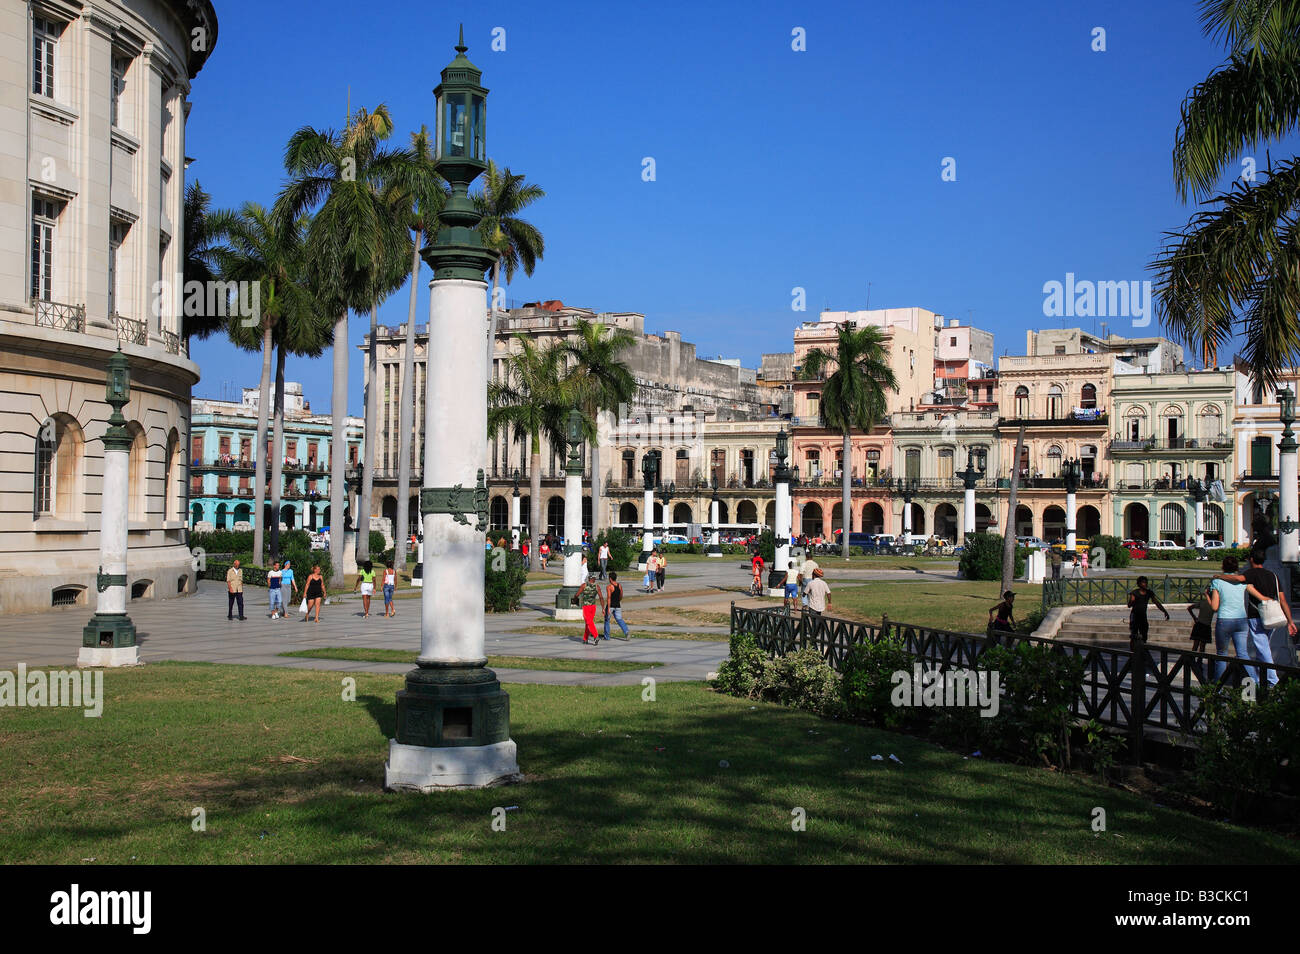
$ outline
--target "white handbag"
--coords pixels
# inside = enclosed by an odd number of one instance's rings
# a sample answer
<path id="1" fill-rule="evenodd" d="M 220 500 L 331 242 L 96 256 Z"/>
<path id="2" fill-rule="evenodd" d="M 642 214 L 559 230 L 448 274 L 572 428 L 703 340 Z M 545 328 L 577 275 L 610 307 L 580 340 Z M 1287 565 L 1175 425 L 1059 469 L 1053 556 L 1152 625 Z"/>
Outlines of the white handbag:
<path id="1" fill-rule="evenodd" d="M 1287 624 L 1287 618 L 1278 599 L 1266 599 L 1259 605 L 1258 610 L 1262 625 L 1267 629 L 1274 629 Z M 1280 583 L 1274 573 L 1276 592 L 1280 593 Z"/>

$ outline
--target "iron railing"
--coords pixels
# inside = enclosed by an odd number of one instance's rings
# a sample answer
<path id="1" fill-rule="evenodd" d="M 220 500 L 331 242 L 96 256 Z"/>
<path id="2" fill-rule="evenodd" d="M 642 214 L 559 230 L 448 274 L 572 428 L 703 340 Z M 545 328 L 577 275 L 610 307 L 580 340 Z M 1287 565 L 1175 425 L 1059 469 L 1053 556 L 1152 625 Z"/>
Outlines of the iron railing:
<path id="1" fill-rule="evenodd" d="M 81 333 L 86 330 L 85 306 L 41 300 L 36 300 L 34 304 L 35 322 L 36 326 Z"/>
<path id="2" fill-rule="evenodd" d="M 1126 605 L 1129 592 L 1136 588 L 1138 577 L 1067 578 L 1043 580 L 1042 607 L 1044 614 L 1050 607 L 1069 605 L 1085 606 L 1106 605 Z M 1162 578 L 1148 576 L 1148 588 L 1164 603 L 1195 603 L 1209 583 L 1208 577 L 1175 577 L 1166 575 Z"/>
<path id="3" fill-rule="evenodd" d="M 132 319 L 115 313 L 113 317 L 117 335 L 119 342 L 128 342 L 143 346 L 147 344 L 147 323 L 143 320 Z"/>
<path id="4" fill-rule="evenodd" d="M 1200 438 L 1180 437 L 1169 439 L 1146 438 L 1138 440 L 1133 440 L 1116 438 L 1111 440 L 1110 445 L 1112 452 L 1128 452 L 1176 450 L 1226 451 L 1231 450 L 1233 445 L 1231 437 L 1221 435 L 1209 438 Z"/>
<path id="5" fill-rule="evenodd" d="M 857 644 L 897 640 L 914 660 L 940 671 L 977 668 L 989 646 L 1040 646 L 1081 659 L 1084 679 L 1074 712 L 1079 721 L 1093 720 L 1118 729 L 1129 737 L 1131 757 L 1140 762 L 1144 735 L 1177 743 L 1204 732 L 1205 724 L 1201 687 L 1215 682 L 1236 686 L 1249 676 L 1264 693 L 1263 670 L 1275 671 L 1281 680 L 1300 677 L 1300 669 L 1153 645 L 1123 649 L 1004 633 L 971 634 L 891 621 L 886 617 L 877 625 L 812 614 L 786 615 L 781 609 L 744 609 L 731 604 L 730 633 L 753 634 L 758 647 L 774 657 L 805 648 L 815 648 L 832 668 L 840 671 L 850 650 Z M 1211 666 L 1222 671 L 1213 676 Z"/>
<path id="6" fill-rule="evenodd" d="M 181 348 L 181 338 L 178 333 L 163 329 L 161 335 L 165 350 L 169 353 L 179 355 Z"/>

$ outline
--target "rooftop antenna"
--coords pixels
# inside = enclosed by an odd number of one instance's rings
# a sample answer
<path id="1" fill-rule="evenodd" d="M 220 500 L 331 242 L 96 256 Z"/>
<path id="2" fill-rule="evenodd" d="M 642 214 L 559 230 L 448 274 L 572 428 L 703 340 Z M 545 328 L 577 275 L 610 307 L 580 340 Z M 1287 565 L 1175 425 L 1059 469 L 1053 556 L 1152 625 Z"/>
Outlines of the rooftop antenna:
<path id="1" fill-rule="evenodd" d="M 866 309 L 864 310 L 869 310 L 870 306 L 870 299 L 872 284 L 874 283 L 868 282 L 868 291 L 866 305 Z"/>

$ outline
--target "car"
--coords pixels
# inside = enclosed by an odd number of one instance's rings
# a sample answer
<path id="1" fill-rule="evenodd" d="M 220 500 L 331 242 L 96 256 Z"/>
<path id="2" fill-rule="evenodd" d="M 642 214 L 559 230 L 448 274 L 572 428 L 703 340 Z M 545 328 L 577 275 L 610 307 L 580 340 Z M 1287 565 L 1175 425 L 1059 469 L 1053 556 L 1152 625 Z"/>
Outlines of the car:
<path id="1" fill-rule="evenodd" d="M 899 538 L 899 545 L 906 546 L 926 545 L 930 539 L 926 534 L 906 533 Z"/>
<path id="2" fill-rule="evenodd" d="M 893 547 L 896 542 L 895 536 L 891 534 L 876 534 L 872 539 L 870 545 L 876 549 L 885 549 Z"/>
<path id="3" fill-rule="evenodd" d="M 1020 536 L 1016 538 L 1017 546 L 1028 548 L 1047 549 L 1049 545 L 1036 536 Z"/>
<path id="4" fill-rule="evenodd" d="M 1226 542 L 1219 540 L 1205 540 L 1202 547 L 1207 550 L 1215 550 L 1226 549 L 1227 547 Z"/>
<path id="5" fill-rule="evenodd" d="M 1121 540 L 1121 544 L 1129 553 L 1131 559 L 1145 559 L 1147 556 L 1147 546 L 1145 541 L 1130 539 Z"/>
<path id="6" fill-rule="evenodd" d="M 1147 550 L 1180 550 L 1184 548 L 1172 540 L 1160 540 L 1153 541 L 1147 545 Z"/>

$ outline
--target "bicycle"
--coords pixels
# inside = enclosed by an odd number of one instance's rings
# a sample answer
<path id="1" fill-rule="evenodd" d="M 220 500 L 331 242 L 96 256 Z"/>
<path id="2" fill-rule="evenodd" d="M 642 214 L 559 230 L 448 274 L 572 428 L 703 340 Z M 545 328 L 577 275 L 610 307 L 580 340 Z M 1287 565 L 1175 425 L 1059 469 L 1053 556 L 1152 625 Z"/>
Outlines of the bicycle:
<path id="1" fill-rule="evenodd" d="M 749 590 L 749 596 L 761 596 L 763 593 L 763 587 L 759 577 L 752 577 Z"/>

